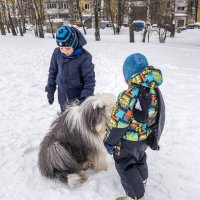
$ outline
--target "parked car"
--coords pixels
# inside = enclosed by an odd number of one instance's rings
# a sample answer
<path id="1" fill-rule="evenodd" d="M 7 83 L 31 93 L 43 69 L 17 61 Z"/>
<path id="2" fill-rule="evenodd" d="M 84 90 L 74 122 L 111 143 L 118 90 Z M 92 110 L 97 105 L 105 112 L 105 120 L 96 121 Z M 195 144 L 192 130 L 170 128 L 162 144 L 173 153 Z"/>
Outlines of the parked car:
<path id="1" fill-rule="evenodd" d="M 135 22 L 134 20 L 132 26 L 134 31 L 138 32 L 143 30 L 145 27 L 145 22 L 141 20 L 136 20 Z"/>
<path id="2" fill-rule="evenodd" d="M 186 25 L 186 28 L 189 29 L 200 29 L 200 23 L 193 23 L 195 24 L 190 24 Z"/>
<path id="3" fill-rule="evenodd" d="M 100 24 L 100 28 L 103 29 L 108 28 L 106 27 L 111 27 L 112 25 L 110 21 L 101 21 Z"/>
<path id="4" fill-rule="evenodd" d="M 181 27 L 178 27 L 177 29 L 177 33 L 181 33 L 183 31 L 188 29 L 184 26 Z"/>
<path id="5" fill-rule="evenodd" d="M 190 24 L 186 25 L 186 28 L 189 29 L 194 29 L 195 27 L 195 25 L 193 24 Z"/>
<path id="6" fill-rule="evenodd" d="M 195 28 L 200 29 L 200 22 L 196 22 L 198 23 L 195 23 Z"/>

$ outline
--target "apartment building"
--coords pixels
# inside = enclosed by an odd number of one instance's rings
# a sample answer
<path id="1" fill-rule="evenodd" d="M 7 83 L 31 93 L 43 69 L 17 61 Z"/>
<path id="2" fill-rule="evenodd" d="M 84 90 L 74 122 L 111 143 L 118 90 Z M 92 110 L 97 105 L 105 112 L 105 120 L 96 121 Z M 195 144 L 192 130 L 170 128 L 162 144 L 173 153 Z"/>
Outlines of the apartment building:
<path id="1" fill-rule="evenodd" d="M 188 0 L 176 0 L 175 5 L 175 28 L 182 27 L 180 26 L 185 26 L 187 22 L 188 18 Z"/>
<path id="2" fill-rule="evenodd" d="M 51 19 L 63 19 L 64 21 L 68 21 L 69 17 L 69 6 L 71 6 L 70 2 L 67 0 L 46 0 L 46 8 L 48 16 L 50 16 Z M 84 19 L 85 19 L 92 15 L 92 0 L 80 0 L 79 4 L 80 4 L 81 11 Z M 77 4 L 77 2 L 75 1 L 71 1 L 73 4 L 73 13 L 74 21 L 76 22 L 80 21 L 78 13 Z"/>

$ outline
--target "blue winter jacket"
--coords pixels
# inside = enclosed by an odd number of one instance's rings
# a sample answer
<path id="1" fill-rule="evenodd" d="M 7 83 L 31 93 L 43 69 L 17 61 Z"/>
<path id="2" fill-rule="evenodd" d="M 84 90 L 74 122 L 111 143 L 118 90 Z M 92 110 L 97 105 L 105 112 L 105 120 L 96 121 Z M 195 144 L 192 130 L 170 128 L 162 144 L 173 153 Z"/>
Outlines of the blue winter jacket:
<path id="1" fill-rule="evenodd" d="M 70 101 L 76 99 L 83 100 L 87 97 L 93 95 L 94 91 L 95 83 L 95 78 L 94 65 L 92 62 L 92 58 L 91 54 L 84 49 L 82 49 L 82 53 L 78 56 L 74 58 L 66 58 L 61 52 L 59 48 L 55 48 L 55 49 L 52 55 L 49 71 L 48 82 L 49 85 L 58 85 L 58 93 L 63 93 L 58 95 L 66 96 L 65 97 L 65 99 Z M 78 46 L 81 48 L 87 43 L 84 37 L 80 31 L 73 27 L 76 31 L 79 42 Z"/>

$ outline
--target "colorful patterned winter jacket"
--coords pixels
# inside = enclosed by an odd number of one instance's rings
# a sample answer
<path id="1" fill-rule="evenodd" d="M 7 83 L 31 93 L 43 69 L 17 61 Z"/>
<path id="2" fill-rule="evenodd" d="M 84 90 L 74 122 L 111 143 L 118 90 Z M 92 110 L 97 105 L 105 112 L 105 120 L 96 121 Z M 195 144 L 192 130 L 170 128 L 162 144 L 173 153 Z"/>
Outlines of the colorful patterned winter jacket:
<path id="1" fill-rule="evenodd" d="M 151 133 L 150 126 L 155 123 L 156 118 L 158 110 L 158 101 L 155 90 L 155 87 L 161 85 L 163 81 L 161 71 L 152 67 L 146 67 L 141 73 L 135 74 L 129 79 L 128 84 L 128 89 L 124 91 L 119 94 L 115 108 L 113 110 L 111 118 L 108 126 L 108 130 L 105 137 L 106 142 L 112 145 L 117 145 L 122 138 L 131 141 L 141 141 L 147 139 L 148 135 Z"/>

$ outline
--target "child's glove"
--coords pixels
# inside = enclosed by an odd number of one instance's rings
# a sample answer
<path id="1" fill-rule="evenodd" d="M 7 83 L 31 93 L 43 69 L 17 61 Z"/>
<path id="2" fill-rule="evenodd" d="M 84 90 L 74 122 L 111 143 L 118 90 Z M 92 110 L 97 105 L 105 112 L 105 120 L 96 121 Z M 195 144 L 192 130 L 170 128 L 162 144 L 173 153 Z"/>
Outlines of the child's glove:
<path id="1" fill-rule="evenodd" d="M 108 153 L 111 155 L 113 154 L 115 149 L 115 145 L 111 145 L 105 141 L 104 140 L 104 145 Z"/>
<path id="2" fill-rule="evenodd" d="M 47 85 L 45 88 L 45 92 L 47 92 L 47 98 L 50 105 L 53 104 L 54 99 L 54 95 L 56 88 L 56 86 L 51 85 Z"/>

